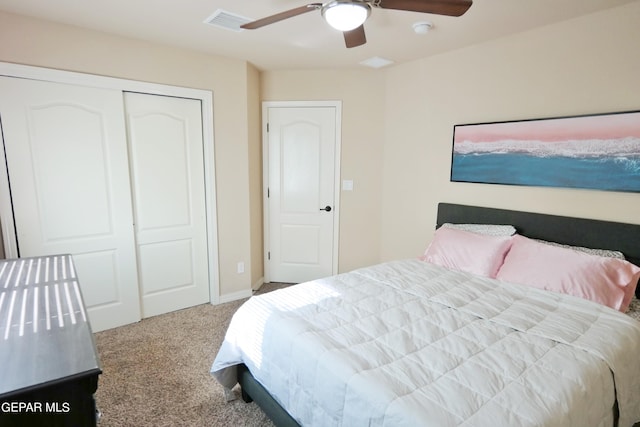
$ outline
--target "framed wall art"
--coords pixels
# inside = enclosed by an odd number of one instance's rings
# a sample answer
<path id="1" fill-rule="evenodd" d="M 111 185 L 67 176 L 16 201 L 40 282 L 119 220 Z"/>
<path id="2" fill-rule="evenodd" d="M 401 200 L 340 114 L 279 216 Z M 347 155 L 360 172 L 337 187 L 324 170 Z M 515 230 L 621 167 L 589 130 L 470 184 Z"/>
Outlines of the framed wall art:
<path id="1" fill-rule="evenodd" d="M 578 188 L 630 192 L 640 192 L 640 110 L 603 114 L 501 122 L 455 125 L 453 135 L 453 151 L 450 181 L 515 185 Z"/>

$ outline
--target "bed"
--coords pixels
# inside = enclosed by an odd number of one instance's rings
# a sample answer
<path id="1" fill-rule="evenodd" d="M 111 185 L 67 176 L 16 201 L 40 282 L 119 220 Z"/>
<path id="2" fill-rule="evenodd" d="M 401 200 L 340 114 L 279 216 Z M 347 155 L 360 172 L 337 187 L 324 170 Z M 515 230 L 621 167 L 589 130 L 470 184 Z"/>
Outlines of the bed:
<path id="1" fill-rule="evenodd" d="M 239 382 L 245 401 L 255 400 L 277 425 L 358 426 L 464 425 L 469 426 L 633 426 L 640 418 L 640 323 L 624 311 L 631 302 L 640 274 L 640 225 L 618 223 L 444 203 L 439 203 L 435 239 L 421 258 L 393 261 L 253 297 L 236 312 L 210 371 L 228 392 Z M 610 250 L 623 254 L 626 261 L 597 252 L 608 275 L 629 285 L 599 289 L 595 296 L 578 296 L 511 281 L 520 274 L 525 279 L 550 273 L 554 260 L 527 271 L 516 261 L 543 260 L 545 255 L 568 254 L 566 265 L 597 255 L 576 255 L 576 247 Z M 480 270 L 463 271 L 437 261 L 450 261 L 435 240 L 453 235 L 491 243 L 490 251 L 466 242 L 462 246 L 475 249 L 465 257 Z M 443 224 L 511 225 L 518 235 L 479 237 L 475 232 L 451 230 Z M 545 245 L 539 258 L 527 258 L 526 245 Z M 585 281 L 595 280 L 599 273 L 589 270 Z M 495 250 L 500 263 L 492 265 L 496 257 L 486 255 Z M 555 244 L 572 245 L 572 249 L 556 248 Z M 553 246 L 538 241 L 555 242 Z"/>

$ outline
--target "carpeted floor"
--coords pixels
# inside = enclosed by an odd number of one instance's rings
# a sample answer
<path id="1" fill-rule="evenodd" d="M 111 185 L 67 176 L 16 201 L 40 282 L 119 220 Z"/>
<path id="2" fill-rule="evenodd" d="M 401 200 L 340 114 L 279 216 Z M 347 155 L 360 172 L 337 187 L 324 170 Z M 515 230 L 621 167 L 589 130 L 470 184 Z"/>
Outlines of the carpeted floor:
<path id="1" fill-rule="evenodd" d="M 210 366 L 222 341 L 231 317 L 244 300 L 214 306 L 207 304 L 143 320 L 135 324 L 97 333 L 95 337 L 103 372 L 100 377 L 96 400 L 98 409 L 102 412 L 99 427 L 132 426 L 140 427 L 147 426 L 159 427 L 166 426 L 274 426 L 255 403 L 245 404 L 241 398 L 229 403 L 225 401 L 222 388 L 209 373 Z M 280 284 L 264 284 L 259 293 L 266 292 L 284 286 Z"/>

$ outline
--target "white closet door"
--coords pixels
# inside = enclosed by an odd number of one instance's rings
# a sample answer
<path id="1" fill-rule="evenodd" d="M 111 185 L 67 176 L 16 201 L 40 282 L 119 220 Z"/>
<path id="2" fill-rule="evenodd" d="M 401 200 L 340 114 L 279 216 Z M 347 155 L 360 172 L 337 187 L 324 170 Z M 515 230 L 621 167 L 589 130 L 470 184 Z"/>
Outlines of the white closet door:
<path id="1" fill-rule="evenodd" d="M 20 257 L 67 253 L 72 254 L 94 332 L 140 320 L 140 314 L 125 125 L 121 91 L 92 88 L 0 76 L 0 109 Z"/>
<path id="2" fill-rule="evenodd" d="M 130 167 L 133 186 L 135 224 L 140 288 L 142 296 L 143 318 L 204 303 L 209 301 L 209 278 L 208 271 L 204 168 L 201 104 L 199 100 L 125 92 L 125 105 L 130 157 Z"/>

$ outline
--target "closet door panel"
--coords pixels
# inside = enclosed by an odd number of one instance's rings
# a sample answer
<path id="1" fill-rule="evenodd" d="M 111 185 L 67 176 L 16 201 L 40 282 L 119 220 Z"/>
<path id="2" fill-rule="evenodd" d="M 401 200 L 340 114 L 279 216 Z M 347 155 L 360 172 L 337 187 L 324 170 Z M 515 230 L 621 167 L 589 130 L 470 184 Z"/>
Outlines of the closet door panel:
<path id="1" fill-rule="evenodd" d="M 105 161 L 104 117 L 100 111 L 91 110 L 86 105 L 55 102 L 30 108 L 27 112 L 26 122 L 29 147 L 23 147 L 30 152 L 32 165 L 30 178 L 36 191 L 34 200 L 41 214 L 41 241 L 25 241 L 22 245 L 33 244 L 54 245 L 90 236 L 102 236 L 107 237 L 113 234 L 113 220 L 108 197 L 110 174 Z M 82 205 L 82 209 L 69 209 L 77 204 L 77 200 L 92 201 Z"/>
<path id="2" fill-rule="evenodd" d="M 140 320 L 139 299 L 125 125 L 121 91 L 92 88 L 18 78 L 0 77 L 0 108 L 19 253 L 21 257 L 68 253 L 73 255 L 93 329 L 97 331 Z"/>
<path id="3" fill-rule="evenodd" d="M 133 186 L 135 227 L 142 300 L 143 318 L 203 303 L 209 301 L 209 285 L 202 125 L 201 104 L 199 100 L 125 92 L 125 105 L 130 156 L 130 167 Z"/>
<path id="4" fill-rule="evenodd" d="M 86 306 L 91 307 L 98 307 L 113 304 L 117 304 L 120 296 L 117 286 L 114 285 L 118 283 L 118 253 L 114 250 L 106 250 L 106 251 L 78 253 L 73 255 L 75 265 L 79 278 L 92 277 L 92 285 L 89 292 L 82 292 Z"/>

